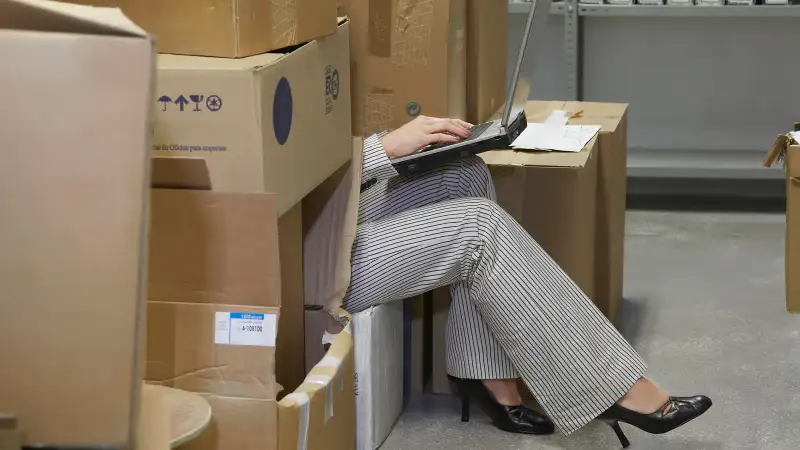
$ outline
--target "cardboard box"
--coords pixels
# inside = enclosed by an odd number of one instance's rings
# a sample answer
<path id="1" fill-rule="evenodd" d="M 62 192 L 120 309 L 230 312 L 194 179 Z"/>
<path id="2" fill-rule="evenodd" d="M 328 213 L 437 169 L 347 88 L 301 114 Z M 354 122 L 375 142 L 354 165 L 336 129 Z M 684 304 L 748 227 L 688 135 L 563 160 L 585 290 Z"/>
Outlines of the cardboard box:
<path id="1" fill-rule="evenodd" d="M 186 55 L 237 58 L 256 55 L 308 42 L 335 32 L 337 20 L 336 9 L 336 0 L 303 0 L 267 1 L 232 0 L 225 2 L 206 2 L 199 0 L 171 0 L 167 2 L 160 0 L 65 0 L 69 2 L 100 6 L 119 7 L 138 24 L 156 37 L 159 52 Z"/>
<path id="2" fill-rule="evenodd" d="M 9 0 L 0 2 L 0 54 L 4 55 L 0 81 L 4 107 L 0 123 L 0 146 L 3 154 L 0 175 L 4 188 L 0 192 L 0 336 L 0 416 L 16 416 L 23 446 L 72 447 L 129 447 L 135 429 L 142 373 L 140 341 L 143 333 L 147 201 L 150 98 L 154 73 L 152 40 L 119 12 L 37 0 Z"/>
<path id="3" fill-rule="evenodd" d="M 787 311 L 794 313 L 800 312 L 800 146 L 794 138 L 788 135 L 781 135 L 776 138 L 764 161 L 764 166 L 771 167 L 776 161 L 780 160 L 784 163 L 786 175 L 786 243 L 785 266 L 786 292 L 786 303 Z"/>
<path id="4" fill-rule="evenodd" d="M 466 0 L 431 0 L 410 2 L 405 0 L 370 1 L 362 0 L 343 0 L 344 8 L 352 20 L 351 53 L 353 68 L 353 134 L 363 136 L 387 129 L 396 129 L 419 115 L 466 118 Z M 508 10 L 504 4 L 503 13 Z"/>
<path id="5" fill-rule="evenodd" d="M 466 120 L 472 123 L 481 123 L 487 121 L 505 102 L 506 94 L 508 31 L 508 0 L 467 0 L 467 109 Z"/>
<path id="6" fill-rule="evenodd" d="M 571 124 L 600 125 L 598 156 L 595 257 L 594 302 L 607 317 L 615 319 L 618 315 L 623 294 L 624 274 L 624 251 L 627 194 L 627 155 L 628 151 L 627 136 L 627 104 L 584 102 L 565 102 L 564 109 L 574 113 L 581 112 L 581 116 L 569 120 Z"/>
<path id="7" fill-rule="evenodd" d="M 276 398 L 281 388 L 275 380 L 275 351 L 279 320 L 280 286 L 277 213 L 274 194 L 244 194 L 209 191 L 210 183 L 205 162 L 197 159 L 170 159 L 154 158 L 153 163 L 153 183 L 151 211 L 146 377 L 148 381 L 203 394 L 212 406 L 212 425 L 196 439 L 181 447 L 189 449 L 278 449 L 278 439 Z"/>
<path id="8" fill-rule="evenodd" d="M 158 55 L 158 91 L 154 99 L 156 114 L 153 155 L 157 157 L 198 157 L 207 160 L 213 191 L 254 193 L 269 192 L 277 194 L 278 215 L 282 215 L 347 161 L 351 155 L 349 23 L 343 20 L 334 34 L 309 43 L 284 54 L 264 54 L 238 60 L 171 55 Z"/>

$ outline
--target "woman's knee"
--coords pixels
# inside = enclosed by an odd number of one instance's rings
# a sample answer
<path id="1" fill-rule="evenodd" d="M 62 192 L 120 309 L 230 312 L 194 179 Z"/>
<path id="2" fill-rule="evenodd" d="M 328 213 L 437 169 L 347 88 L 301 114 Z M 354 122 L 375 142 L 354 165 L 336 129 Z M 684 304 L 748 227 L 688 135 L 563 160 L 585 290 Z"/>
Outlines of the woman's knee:
<path id="1" fill-rule="evenodd" d="M 494 198 L 494 187 L 489 169 L 485 162 L 477 156 L 470 156 L 455 161 L 446 165 L 445 176 L 447 182 L 458 189 L 459 196 Z"/>

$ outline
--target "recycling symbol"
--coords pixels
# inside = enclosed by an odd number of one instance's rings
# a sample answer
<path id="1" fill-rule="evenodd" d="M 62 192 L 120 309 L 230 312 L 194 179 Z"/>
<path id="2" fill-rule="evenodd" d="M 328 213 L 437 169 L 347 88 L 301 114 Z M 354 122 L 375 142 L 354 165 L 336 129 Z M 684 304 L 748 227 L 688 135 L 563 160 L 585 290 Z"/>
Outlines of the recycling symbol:
<path id="1" fill-rule="evenodd" d="M 408 116 L 412 117 L 416 117 L 420 115 L 421 113 L 421 106 L 419 103 L 415 102 L 411 102 L 406 105 L 406 112 Z"/>

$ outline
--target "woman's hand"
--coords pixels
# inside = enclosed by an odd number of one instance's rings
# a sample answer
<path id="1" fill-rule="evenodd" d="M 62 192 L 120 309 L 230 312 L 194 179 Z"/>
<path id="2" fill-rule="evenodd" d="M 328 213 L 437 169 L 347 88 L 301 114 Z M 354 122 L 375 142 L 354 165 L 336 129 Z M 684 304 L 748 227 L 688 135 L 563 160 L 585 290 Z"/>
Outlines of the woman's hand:
<path id="1" fill-rule="evenodd" d="M 448 119 L 420 116 L 400 128 L 385 135 L 381 141 L 389 158 L 396 158 L 411 155 L 428 145 L 439 142 L 445 142 L 452 143 L 468 137 L 470 133 L 469 129 L 472 125 L 461 120 L 455 119 Z"/>

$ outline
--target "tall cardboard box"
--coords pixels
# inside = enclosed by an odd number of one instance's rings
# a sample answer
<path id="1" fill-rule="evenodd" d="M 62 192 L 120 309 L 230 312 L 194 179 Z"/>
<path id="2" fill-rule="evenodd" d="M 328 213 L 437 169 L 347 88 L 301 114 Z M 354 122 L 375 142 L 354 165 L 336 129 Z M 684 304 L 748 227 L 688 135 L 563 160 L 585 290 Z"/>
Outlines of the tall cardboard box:
<path id="1" fill-rule="evenodd" d="M 383 1 L 343 0 L 344 9 L 352 20 L 351 53 L 353 72 L 353 135 L 366 136 L 381 130 L 398 128 L 419 115 L 466 118 L 466 0 L 389 0 Z"/>
<path id="2" fill-rule="evenodd" d="M 280 388 L 275 379 L 275 351 L 280 309 L 280 278 L 277 217 L 275 195 L 213 192 L 209 190 L 210 185 L 204 161 L 155 158 L 153 162 L 153 183 L 151 211 L 146 375 L 148 381 L 203 394 L 212 406 L 212 425 L 196 439 L 186 444 L 183 448 L 208 450 L 243 449 L 278 449 L 276 398 Z"/>
<path id="3" fill-rule="evenodd" d="M 0 53 L 4 59 L 0 79 L 4 108 L 0 118 L 0 146 L 4 158 L 0 167 L 0 249 L 0 415 L 16 416 L 23 446 L 74 447 L 129 447 L 135 429 L 142 372 L 141 349 L 145 284 L 146 238 L 150 99 L 154 68 L 152 40 L 119 12 L 33 0 L 0 1 Z"/>
<path id="4" fill-rule="evenodd" d="M 308 42 L 335 32 L 337 20 L 336 0 L 231 0 L 210 2 L 201 0 L 64 0 L 70 2 L 90 5 L 119 7 L 140 26 L 155 36 L 159 52 L 187 55 L 238 58 L 256 55 Z"/>
<path id="5" fill-rule="evenodd" d="M 768 167 L 772 166 L 776 160 L 782 160 L 785 166 L 786 180 L 786 239 L 785 268 L 786 290 L 786 310 L 794 314 L 800 312 L 800 146 L 795 138 L 789 135 L 782 135 L 777 137 L 764 161 L 764 165 Z"/>
<path id="6" fill-rule="evenodd" d="M 508 0 L 467 0 L 467 110 L 466 120 L 472 123 L 481 123 L 487 121 L 504 104 L 506 95 L 508 31 Z"/>
<path id="7" fill-rule="evenodd" d="M 595 266 L 594 292 L 593 301 L 609 319 L 615 319 L 618 315 L 623 294 L 624 268 L 624 248 L 627 188 L 627 121 L 628 105 L 615 103 L 581 102 L 565 102 L 563 109 L 579 116 L 570 119 L 569 124 L 588 125 L 601 125 L 598 140 L 598 163 L 597 188 Z"/>

